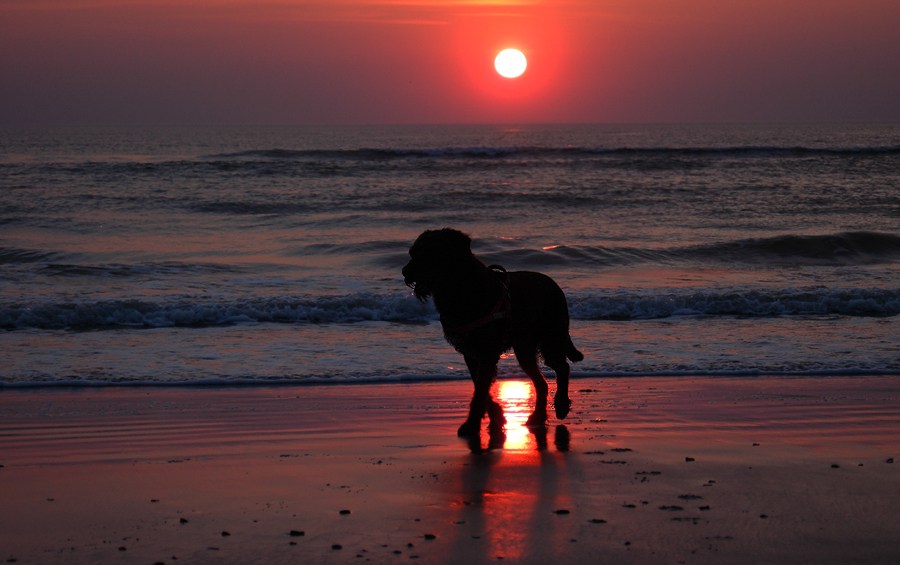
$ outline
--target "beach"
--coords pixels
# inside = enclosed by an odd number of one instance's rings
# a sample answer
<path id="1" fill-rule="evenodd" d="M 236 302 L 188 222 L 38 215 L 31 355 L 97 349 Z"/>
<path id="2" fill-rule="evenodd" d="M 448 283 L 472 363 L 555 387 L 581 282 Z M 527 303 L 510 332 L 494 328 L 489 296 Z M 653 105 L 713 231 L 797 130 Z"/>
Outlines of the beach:
<path id="1" fill-rule="evenodd" d="M 1 390 L 0 419 L 0 559 L 21 563 L 142 563 L 277 562 L 568 563 L 886 563 L 899 561 L 900 468 L 893 462 L 899 453 L 900 377 L 896 376 L 649 377 L 585 378 L 573 380 L 573 413 L 563 422 L 552 420 L 544 433 L 521 426 L 530 411 L 530 384 L 507 378 L 493 385 L 508 419 L 506 432 L 467 442 L 454 434 L 465 413 L 472 385 L 463 381 L 340 385 L 83 387 Z"/>

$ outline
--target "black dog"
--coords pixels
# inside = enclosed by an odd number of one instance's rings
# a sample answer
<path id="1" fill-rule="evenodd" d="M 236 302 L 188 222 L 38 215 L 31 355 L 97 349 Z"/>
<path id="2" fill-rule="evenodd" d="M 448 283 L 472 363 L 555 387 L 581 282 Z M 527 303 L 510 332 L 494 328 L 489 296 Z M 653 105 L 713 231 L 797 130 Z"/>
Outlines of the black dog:
<path id="1" fill-rule="evenodd" d="M 521 367 L 534 383 L 537 398 L 534 410 L 526 422 L 527 426 L 545 426 L 547 419 L 548 385 L 538 365 L 537 354 L 541 354 L 547 364 L 557 374 L 557 392 L 554 400 L 556 417 L 563 420 L 569 412 L 571 402 L 568 396 L 569 366 L 566 360 L 581 361 L 584 355 L 574 347 L 568 332 L 569 318 L 565 294 L 550 277 L 539 273 L 523 271 L 507 273 L 502 267 L 488 267 L 472 254 L 470 236 L 459 231 L 446 228 L 422 232 L 409 251 L 412 260 L 402 269 L 405 282 L 422 302 L 432 295 L 448 342 L 462 353 L 475 385 L 468 418 L 458 431 L 461 436 L 478 435 L 485 411 L 489 416 L 492 429 L 501 428 L 505 422 L 501 406 L 491 398 L 490 389 L 496 375 L 500 354 L 512 348 Z"/>

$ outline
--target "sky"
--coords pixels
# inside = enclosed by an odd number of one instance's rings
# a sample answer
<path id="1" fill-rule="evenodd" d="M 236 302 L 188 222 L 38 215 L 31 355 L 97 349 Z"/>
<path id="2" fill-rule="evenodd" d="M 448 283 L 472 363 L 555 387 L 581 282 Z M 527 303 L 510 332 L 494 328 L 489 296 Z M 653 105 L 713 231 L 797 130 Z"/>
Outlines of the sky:
<path id="1" fill-rule="evenodd" d="M 45 125 L 342 124 L 730 122 L 900 122 L 900 0 L 325 0 L 0 0 L 0 126 Z M 529 61 L 525 74 L 513 80 L 499 76 L 492 65 L 495 55 L 504 48 L 519 48 Z"/>

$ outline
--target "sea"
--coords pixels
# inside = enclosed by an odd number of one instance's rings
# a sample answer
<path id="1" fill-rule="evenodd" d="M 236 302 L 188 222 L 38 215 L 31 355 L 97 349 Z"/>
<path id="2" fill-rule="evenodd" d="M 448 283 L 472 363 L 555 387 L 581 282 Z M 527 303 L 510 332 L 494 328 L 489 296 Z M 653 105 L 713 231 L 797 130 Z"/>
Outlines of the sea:
<path id="1" fill-rule="evenodd" d="M 423 230 L 452 227 L 472 235 L 474 252 L 486 263 L 550 274 L 567 293 L 573 341 L 586 358 L 573 366 L 574 377 L 713 376 L 811 376 L 900 374 L 900 124 L 727 124 L 315 126 L 302 127 L 67 127 L 0 130 L 0 387 L 207 385 L 400 382 L 470 378 L 460 355 L 445 342 L 433 305 L 418 301 L 400 276 L 411 244 Z M 501 360 L 500 378 L 522 377 L 512 353 Z"/>

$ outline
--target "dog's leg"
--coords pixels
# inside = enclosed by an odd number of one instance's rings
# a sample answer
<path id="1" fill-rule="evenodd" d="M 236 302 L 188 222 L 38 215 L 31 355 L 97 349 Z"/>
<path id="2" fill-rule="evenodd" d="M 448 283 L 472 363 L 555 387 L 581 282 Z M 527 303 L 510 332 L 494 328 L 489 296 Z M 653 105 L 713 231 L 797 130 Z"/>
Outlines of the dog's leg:
<path id="1" fill-rule="evenodd" d="M 490 389 L 496 375 L 499 356 L 492 361 L 485 359 L 478 360 L 473 377 L 475 384 L 475 389 L 471 403 L 468 418 L 458 430 L 458 436 L 472 436 L 480 433 L 481 421 L 487 409 L 490 396 Z"/>
<path id="2" fill-rule="evenodd" d="M 562 358 L 554 357 L 546 360 L 548 366 L 556 372 L 557 388 L 556 394 L 554 398 L 554 406 L 556 415 L 558 419 L 565 419 L 570 411 L 571 401 L 568 395 L 568 389 L 570 373 L 570 368 L 564 357 Z"/>
<path id="3" fill-rule="evenodd" d="M 502 406 L 494 400 L 489 389 L 486 406 L 486 411 L 489 417 L 491 429 L 495 431 L 502 430 L 507 421 L 503 413 Z M 478 362 L 474 357 L 464 356 L 465 361 L 472 377 L 474 383 L 477 383 Z"/>
<path id="4" fill-rule="evenodd" d="M 545 426 L 547 421 L 547 406 L 549 389 L 547 382 L 538 365 L 537 360 L 537 350 L 531 347 L 519 347 L 515 349 L 516 357 L 520 366 L 531 379 L 534 385 L 536 395 L 534 411 L 529 417 L 526 422 L 526 427 L 536 427 Z"/>
<path id="5" fill-rule="evenodd" d="M 495 432 L 503 430 L 507 421 L 503 412 L 502 406 L 493 399 L 489 390 L 486 407 L 490 422 L 490 429 Z"/>

